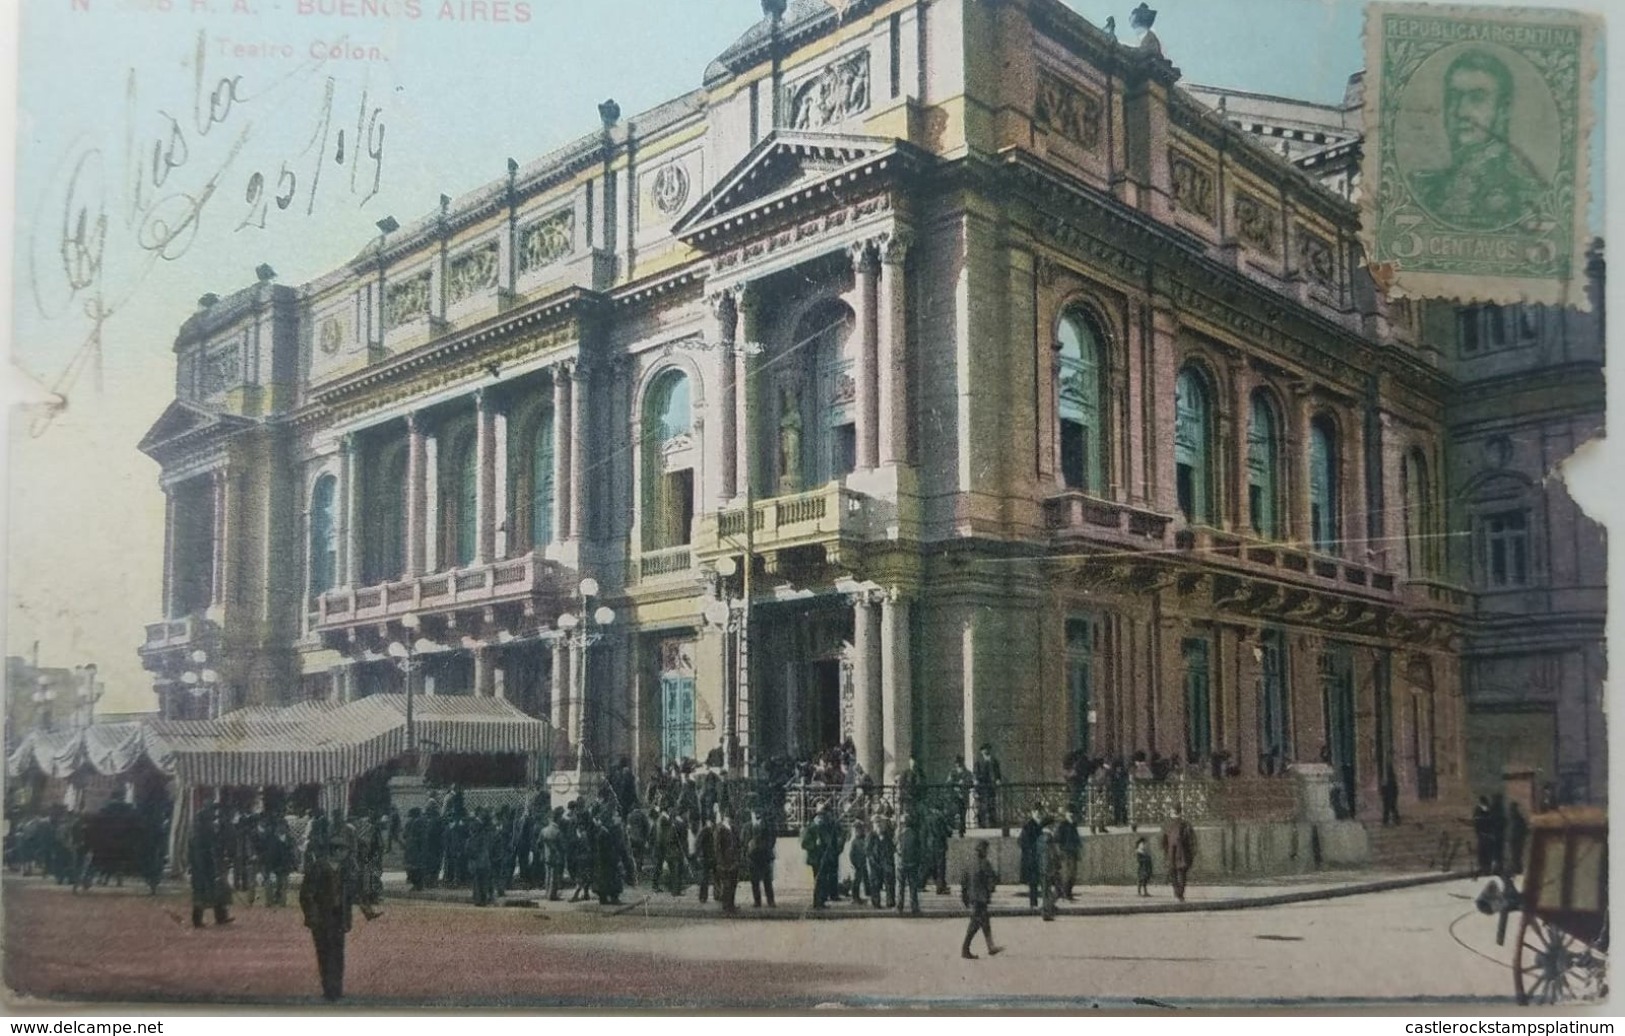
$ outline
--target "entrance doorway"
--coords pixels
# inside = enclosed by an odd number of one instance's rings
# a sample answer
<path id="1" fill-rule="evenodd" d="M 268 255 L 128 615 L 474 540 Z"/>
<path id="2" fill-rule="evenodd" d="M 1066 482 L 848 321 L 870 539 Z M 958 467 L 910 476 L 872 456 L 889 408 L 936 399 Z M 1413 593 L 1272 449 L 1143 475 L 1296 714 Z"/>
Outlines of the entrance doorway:
<path id="1" fill-rule="evenodd" d="M 817 660 L 810 665 L 813 730 L 813 747 L 820 751 L 838 746 L 841 741 L 840 708 L 841 678 L 841 664 L 838 659 Z"/>
<path id="2" fill-rule="evenodd" d="M 1353 818 L 1357 812 L 1355 793 L 1357 785 L 1354 691 L 1352 655 L 1345 645 L 1330 645 L 1321 655 L 1320 664 L 1326 727 L 1326 742 L 1334 780 L 1340 799 L 1338 812 L 1342 817 Z"/>

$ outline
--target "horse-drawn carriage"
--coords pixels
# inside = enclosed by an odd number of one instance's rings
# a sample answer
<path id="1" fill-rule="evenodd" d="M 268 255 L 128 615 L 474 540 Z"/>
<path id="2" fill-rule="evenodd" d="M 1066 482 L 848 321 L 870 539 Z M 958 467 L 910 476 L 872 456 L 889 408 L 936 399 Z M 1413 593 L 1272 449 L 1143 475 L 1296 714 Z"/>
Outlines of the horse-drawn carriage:
<path id="1" fill-rule="evenodd" d="M 1478 899 L 1481 911 L 1502 915 L 1496 941 L 1503 944 L 1509 915 L 1521 911 L 1513 964 L 1515 993 L 1520 1004 L 1553 1004 L 1569 1000 L 1605 998 L 1607 993 L 1608 909 L 1607 817 L 1601 809 L 1570 807 L 1531 817 L 1527 868 L 1521 893 L 1510 876 L 1504 877 L 1504 887 L 1493 882 Z"/>

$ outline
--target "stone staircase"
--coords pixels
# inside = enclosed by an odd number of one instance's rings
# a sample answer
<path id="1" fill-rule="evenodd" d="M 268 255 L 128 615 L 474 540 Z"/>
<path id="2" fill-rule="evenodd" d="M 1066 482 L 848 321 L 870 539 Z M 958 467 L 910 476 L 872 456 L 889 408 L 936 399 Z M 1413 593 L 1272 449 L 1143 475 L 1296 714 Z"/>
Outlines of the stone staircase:
<path id="1" fill-rule="evenodd" d="M 1438 808 L 1421 815 L 1408 816 L 1399 824 L 1386 826 L 1371 820 L 1364 821 L 1369 840 L 1372 868 L 1405 871 L 1437 870 L 1471 871 L 1473 864 L 1474 847 L 1470 827 L 1460 821 L 1459 814 Z"/>

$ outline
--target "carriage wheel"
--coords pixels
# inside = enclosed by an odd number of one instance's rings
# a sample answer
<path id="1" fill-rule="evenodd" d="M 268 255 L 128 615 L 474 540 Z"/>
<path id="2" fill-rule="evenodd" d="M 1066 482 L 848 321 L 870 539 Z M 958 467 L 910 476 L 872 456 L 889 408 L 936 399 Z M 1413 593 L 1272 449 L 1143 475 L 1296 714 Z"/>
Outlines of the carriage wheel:
<path id="1" fill-rule="evenodd" d="M 1548 1005 L 1574 999 L 1595 999 L 1606 995 L 1606 954 L 1593 945 L 1586 944 L 1553 925 L 1527 913 L 1520 927 L 1518 947 L 1514 965 L 1515 986 L 1518 1003 Z"/>

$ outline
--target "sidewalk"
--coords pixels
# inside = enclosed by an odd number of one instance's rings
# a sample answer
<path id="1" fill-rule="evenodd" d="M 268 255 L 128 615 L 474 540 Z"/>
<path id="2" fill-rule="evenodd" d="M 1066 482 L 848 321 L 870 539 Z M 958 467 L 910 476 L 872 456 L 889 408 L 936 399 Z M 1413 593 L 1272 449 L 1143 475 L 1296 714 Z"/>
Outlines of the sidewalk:
<path id="1" fill-rule="evenodd" d="M 1232 910 L 1282 905 L 1360 895 L 1462 879 L 1463 873 L 1345 871 L 1260 879 L 1256 882 L 1188 886 L 1186 902 L 1175 901 L 1166 882 L 1152 885 L 1150 898 L 1137 896 L 1133 886 L 1117 885 L 1077 886 L 1074 901 L 1058 903 L 1058 915 L 1077 917 Z M 538 890 L 510 889 L 498 906 L 671 918 L 714 919 L 725 917 L 714 899 L 700 904 L 696 885 L 680 897 L 639 886 L 626 888 L 617 907 L 584 901 L 571 904 L 568 890 L 559 901 L 550 902 Z M 741 882 L 736 900 L 739 908 L 730 920 L 838 920 L 900 916 L 895 909 L 879 909 L 842 900 L 816 911 L 811 908 L 811 887 L 776 888 L 777 909 L 753 908 L 748 882 Z M 471 904 L 471 892 L 467 888 L 408 890 L 402 872 L 387 872 L 384 883 L 385 899 Z M 1025 886 L 1000 885 L 989 913 L 1000 917 L 1037 916 L 1038 910 L 1029 907 Z M 949 895 L 939 895 L 927 887 L 920 896 L 921 917 L 965 917 L 956 886 Z"/>

